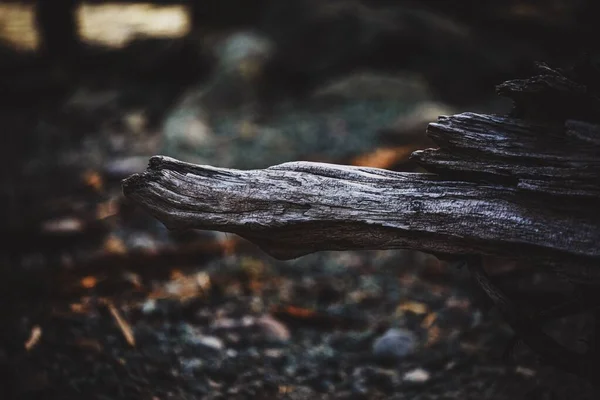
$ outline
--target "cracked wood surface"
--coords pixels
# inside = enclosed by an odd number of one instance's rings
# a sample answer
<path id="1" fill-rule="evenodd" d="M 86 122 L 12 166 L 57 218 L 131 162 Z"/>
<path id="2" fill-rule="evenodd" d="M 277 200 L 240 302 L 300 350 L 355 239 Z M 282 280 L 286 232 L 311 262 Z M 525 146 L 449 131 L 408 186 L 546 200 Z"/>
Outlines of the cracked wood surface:
<path id="1" fill-rule="evenodd" d="M 291 162 L 260 170 L 237 170 L 190 164 L 167 157 L 154 156 L 145 172 L 131 176 L 123 182 L 124 194 L 172 229 L 201 229 L 235 233 L 253 242 L 274 257 L 288 259 L 323 250 L 376 249 L 409 248 L 439 254 L 467 254 L 476 253 L 505 256 L 551 263 L 560 262 L 593 270 L 600 259 L 600 221 L 598 215 L 591 215 L 576 202 L 559 202 L 549 205 L 546 199 L 534 197 L 515 188 L 494 184 L 445 180 L 434 174 L 402 173 L 378 169 L 307 162 Z"/>
<path id="2" fill-rule="evenodd" d="M 414 152 L 413 158 L 430 171 L 446 176 L 479 181 L 489 180 L 535 193 L 574 199 L 600 199 L 600 128 L 596 125 L 588 124 L 578 121 L 568 121 L 563 125 L 535 123 L 507 117 L 472 113 L 465 113 L 447 117 L 440 117 L 438 122 L 429 124 L 427 131 L 430 137 L 441 149 L 430 149 Z"/>

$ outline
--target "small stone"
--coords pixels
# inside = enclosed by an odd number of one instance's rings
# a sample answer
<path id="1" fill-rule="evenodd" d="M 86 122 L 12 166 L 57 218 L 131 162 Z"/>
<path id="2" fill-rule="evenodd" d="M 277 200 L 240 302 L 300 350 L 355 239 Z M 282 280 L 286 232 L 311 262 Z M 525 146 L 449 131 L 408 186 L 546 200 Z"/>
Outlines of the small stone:
<path id="1" fill-rule="evenodd" d="M 284 352 L 280 349 L 266 349 L 264 352 L 265 356 L 271 358 L 280 358 L 284 356 Z"/>
<path id="2" fill-rule="evenodd" d="M 232 349 L 227 349 L 226 353 L 227 357 L 228 357 L 232 358 L 237 357 L 238 353 L 236 350 Z"/>
<path id="3" fill-rule="evenodd" d="M 107 161 L 103 166 L 103 172 L 108 176 L 112 178 L 125 178 L 132 174 L 142 172 L 146 169 L 148 162 L 148 156 L 130 156 L 128 157 L 121 157 Z"/>
<path id="4" fill-rule="evenodd" d="M 239 323 L 238 320 L 230 318 L 219 318 L 211 323 L 210 327 L 214 330 L 225 330 L 237 328 L 239 327 Z"/>
<path id="5" fill-rule="evenodd" d="M 49 233 L 68 233 L 79 232 L 83 230 L 84 226 L 83 222 L 76 218 L 66 217 L 68 218 L 57 219 L 45 221 L 42 225 L 42 231 Z"/>
<path id="6" fill-rule="evenodd" d="M 417 368 L 417 369 L 412 370 L 404 374 L 403 379 L 404 381 L 416 383 L 422 383 L 426 382 L 430 379 L 430 375 L 429 372 L 421 368 Z"/>
<path id="7" fill-rule="evenodd" d="M 220 338 L 212 336 L 203 335 L 197 332 L 195 328 L 187 326 L 186 328 L 187 334 L 187 340 L 189 344 L 203 346 L 211 349 L 219 351 L 223 350 L 225 346 L 223 342 Z"/>
<path id="8" fill-rule="evenodd" d="M 256 320 L 256 325 L 260 328 L 262 332 L 267 338 L 271 340 L 280 341 L 284 342 L 290 339 L 291 335 L 287 327 L 282 323 L 275 319 L 270 315 L 266 315 L 261 317 Z"/>
<path id="9" fill-rule="evenodd" d="M 392 328 L 387 331 L 384 335 L 375 340 L 373 347 L 373 353 L 377 358 L 386 360 L 395 359 L 400 359 L 414 352 L 417 345 L 417 339 L 415 334 L 410 331 L 404 329 Z"/>
<path id="10" fill-rule="evenodd" d="M 197 370 L 203 367 L 204 363 L 201 359 L 195 358 L 191 359 L 184 359 L 180 361 L 184 370 L 188 371 L 192 371 Z"/>
<path id="11" fill-rule="evenodd" d="M 142 313 L 146 314 L 150 314 L 154 312 L 155 311 L 157 307 L 156 300 L 154 299 L 149 299 L 145 301 L 142 306 Z"/>
<path id="12" fill-rule="evenodd" d="M 211 336 L 200 336 L 196 338 L 196 342 L 205 346 L 208 347 L 212 348 L 216 350 L 222 350 L 224 346 L 222 341 L 219 338 Z"/>
<path id="13" fill-rule="evenodd" d="M 132 236 L 127 244 L 132 250 L 155 250 L 159 246 L 156 240 L 150 235 L 146 233 L 137 233 Z"/>

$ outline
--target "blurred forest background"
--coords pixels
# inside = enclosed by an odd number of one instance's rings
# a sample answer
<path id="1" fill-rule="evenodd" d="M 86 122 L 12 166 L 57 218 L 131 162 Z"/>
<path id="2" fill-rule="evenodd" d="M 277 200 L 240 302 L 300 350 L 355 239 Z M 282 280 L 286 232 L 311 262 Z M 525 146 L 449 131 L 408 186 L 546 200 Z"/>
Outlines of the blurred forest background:
<path id="1" fill-rule="evenodd" d="M 582 384 L 568 385 L 570 378 L 542 365 L 525 349 L 518 349 L 509 362 L 499 357 L 511 334 L 498 316 L 482 309 L 467 277 L 433 257 L 411 251 L 325 252 L 286 262 L 275 261 L 238 237 L 214 232 L 172 232 L 121 198 L 120 179 L 145 169 L 149 156 L 160 154 L 200 164 L 248 169 L 296 160 L 320 161 L 418 172 L 408 158 L 413 150 L 431 147 L 424 129 L 439 116 L 469 111 L 507 114 L 512 105 L 494 94 L 495 84 L 530 75 L 536 60 L 561 68 L 593 51 L 599 36 L 596 0 L 393 0 L 180 0 L 111 2 L 64 0 L 12 1 L 0 1 L 0 233 L 0 365 L 4 398 L 109 399 L 233 399 L 252 398 L 453 399 L 556 398 L 587 398 Z"/>

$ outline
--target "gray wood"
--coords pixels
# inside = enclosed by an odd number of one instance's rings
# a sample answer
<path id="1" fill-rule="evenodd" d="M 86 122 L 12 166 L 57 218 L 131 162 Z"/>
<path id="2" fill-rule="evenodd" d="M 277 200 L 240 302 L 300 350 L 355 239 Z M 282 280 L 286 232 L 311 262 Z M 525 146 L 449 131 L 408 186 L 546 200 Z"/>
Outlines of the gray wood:
<path id="1" fill-rule="evenodd" d="M 568 121 L 564 125 L 535 123 L 507 117 L 469 113 L 464 113 L 449 117 L 440 117 L 438 122 L 430 123 L 427 131 L 430 137 L 441 149 L 430 149 L 416 152 L 412 157 L 430 171 L 460 179 L 468 176 L 470 180 L 489 180 L 540 194 L 565 196 L 571 199 L 600 199 L 600 130 L 598 126 L 577 121 Z"/>
<path id="2" fill-rule="evenodd" d="M 514 187 L 441 179 L 434 174 L 401 173 L 377 169 L 308 162 L 291 162 L 260 170 L 236 170 L 189 164 L 168 157 L 156 156 L 151 159 L 148 169 L 125 180 L 123 184 L 124 194 L 172 229 L 203 229 L 235 233 L 253 242 L 274 257 L 288 259 L 323 250 L 374 249 L 410 248 L 434 253 L 451 254 L 479 253 L 514 257 L 551 263 L 562 262 L 584 268 L 593 275 L 600 258 L 600 218 L 569 202 L 558 202 L 550 207 L 546 199 L 535 199 Z"/>

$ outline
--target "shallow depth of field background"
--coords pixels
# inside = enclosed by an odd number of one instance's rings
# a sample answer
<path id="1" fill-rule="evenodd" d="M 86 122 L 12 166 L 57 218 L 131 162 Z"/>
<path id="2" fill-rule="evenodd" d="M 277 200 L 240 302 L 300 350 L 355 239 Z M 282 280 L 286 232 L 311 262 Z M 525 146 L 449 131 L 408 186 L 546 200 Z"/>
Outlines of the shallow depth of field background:
<path id="1" fill-rule="evenodd" d="M 30 2 L 0 2 L 0 216 L 0 301 L 2 326 L 0 364 L 10 398 L 187 399 L 304 398 L 359 399 L 514 399 L 551 390 L 558 397 L 570 378 L 540 365 L 528 349 L 518 348 L 508 362 L 499 358 L 511 333 L 494 311 L 485 310 L 467 275 L 451 269 L 432 256 L 406 250 L 325 252 L 285 262 L 276 261 L 236 236 L 213 232 L 172 232 L 122 198 L 120 180 L 144 169 L 150 156 L 160 154 L 200 164 L 243 169 L 262 168 L 288 161 L 305 160 L 377 167 L 402 171 L 421 171 L 409 158 L 412 151 L 433 146 L 424 131 L 438 117 L 464 111 L 507 114 L 512 104 L 495 95 L 494 85 L 531 74 L 535 60 L 561 66 L 580 56 L 594 37 L 593 1 L 432 1 L 332 0 L 215 1 L 144 3 L 83 2 L 74 9 L 78 39 L 48 53 Z"/>

